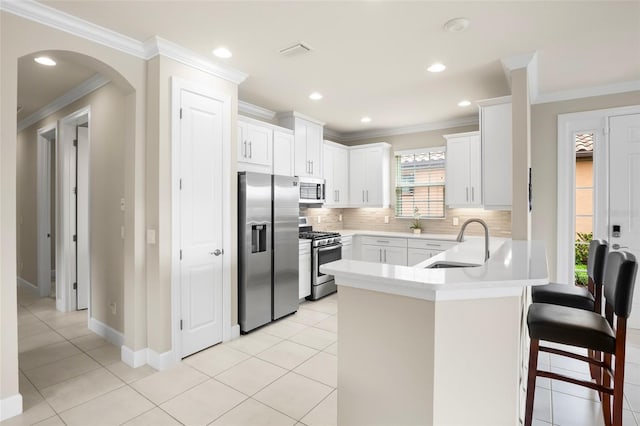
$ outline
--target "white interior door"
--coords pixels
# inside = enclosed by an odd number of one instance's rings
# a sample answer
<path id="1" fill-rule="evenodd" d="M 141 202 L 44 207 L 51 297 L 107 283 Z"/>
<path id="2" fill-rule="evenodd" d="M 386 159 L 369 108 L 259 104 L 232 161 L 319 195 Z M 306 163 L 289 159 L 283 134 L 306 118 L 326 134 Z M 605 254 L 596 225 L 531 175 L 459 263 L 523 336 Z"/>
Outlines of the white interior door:
<path id="1" fill-rule="evenodd" d="M 640 114 L 609 117 L 610 136 L 609 140 L 610 160 L 610 179 L 609 194 L 610 198 L 609 215 L 609 239 L 610 249 L 614 250 L 618 249 L 630 252 L 640 259 Z M 640 328 L 640 291 L 636 280 L 632 313 L 629 319 L 629 326 L 633 328 Z M 614 236 L 614 230 L 615 226 L 619 226 L 619 237 Z"/>
<path id="2" fill-rule="evenodd" d="M 38 246 L 37 250 L 38 260 L 38 279 L 37 283 L 40 297 L 45 297 L 49 295 L 51 290 L 51 182 L 51 168 L 52 160 L 51 152 L 52 140 L 49 138 L 55 138 L 55 130 L 50 130 L 51 135 L 38 132 L 37 156 L 38 172 L 37 192 L 38 240 Z"/>
<path id="3" fill-rule="evenodd" d="M 222 181 L 223 102 L 182 89 L 180 93 L 182 116 L 180 123 L 180 177 L 181 181 L 180 200 L 180 246 L 181 250 L 180 273 L 181 315 L 181 356 L 184 357 L 220 342 L 223 336 L 222 295 L 223 270 Z"/>
<path id="4" fill-rule="evenodd" d="M 76 233 L 77 237 L 76 252 L 77 289 L 76 294 L 76 310 L 87 309 L 89 302 L 90 280 L 90 265 L 89 246 L 90 242 L 89 233 L 89 132 L 88 123 L 77 127 L 77 151 L 76 174 L 76 203 L 77 207 L 76 224 Z"/>

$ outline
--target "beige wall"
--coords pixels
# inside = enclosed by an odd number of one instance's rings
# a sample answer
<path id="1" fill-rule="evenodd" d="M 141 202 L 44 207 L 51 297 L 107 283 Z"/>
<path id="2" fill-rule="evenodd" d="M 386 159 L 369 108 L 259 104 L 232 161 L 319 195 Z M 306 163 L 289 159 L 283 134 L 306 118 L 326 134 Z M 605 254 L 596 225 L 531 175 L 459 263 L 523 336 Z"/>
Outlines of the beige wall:
<path id="1" fill-rule="evenodd" d="M 557 116 L 561 114 L 627 106 L 640 104 L 640 91 L 587 98 L 558 102 L 532 105 L 531 110 L 532 129 L 531 134 L 532 166 L 533 196 L 532 227 L 532 239 L 545 240 L 548 259 L 549 275 L 551 280 L 556 280 L 557 210 Z"/>
<path id="2" fill-rule="evenodd" d="M 18 134 L 17 192 L 18 200 L 17 214 L 19 219 L 18 231 L 19 261 L 25 265 L 20 276 L 33 284 L 37 282 L 37 210 L 36 206 L 37 186 L 37 130 L 53 124 L 66 116 L 86 107 L 90 107 L 90 193 L 91 277 L 91 299 L 92 317 L 118 331 L 123 332 L 124 281 L 123 258 L 124 243 L 120 236 L 120 227 L 124 225 L 124 216 L 120 208 L 120 199 L 124 197 L 124 181 L 125 97 L 114 84 L 108 84 L 29 127 Z M 109 303 L 116 303 L 117 308 L 115 316 L 108 308 Z"/>

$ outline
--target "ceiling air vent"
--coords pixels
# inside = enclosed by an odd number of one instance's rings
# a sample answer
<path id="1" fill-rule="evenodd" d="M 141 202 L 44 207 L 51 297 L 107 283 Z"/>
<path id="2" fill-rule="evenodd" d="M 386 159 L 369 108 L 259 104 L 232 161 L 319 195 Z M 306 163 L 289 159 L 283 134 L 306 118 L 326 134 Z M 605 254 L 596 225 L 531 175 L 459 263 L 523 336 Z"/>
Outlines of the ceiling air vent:
<path id="1" fill-rule="evenodd" d="M 279 50 L 280 54 L 284 56 L 291 56 L 306 53 L 313 49 L 308 45 L 303 42 L 299 42 L 292 45 L 286 47 Z"/>

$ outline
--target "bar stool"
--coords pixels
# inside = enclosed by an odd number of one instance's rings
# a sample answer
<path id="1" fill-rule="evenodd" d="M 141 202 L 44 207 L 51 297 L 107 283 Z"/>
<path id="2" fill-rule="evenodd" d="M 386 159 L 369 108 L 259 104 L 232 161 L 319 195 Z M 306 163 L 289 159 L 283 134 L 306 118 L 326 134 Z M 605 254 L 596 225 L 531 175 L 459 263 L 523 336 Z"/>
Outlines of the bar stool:
<path id="1" fill-rule="evenodd" d="M 527 322 L 531 341 L 530 348 L 525 419 L 525 426 L 531 426 L 532 422 L 536 377 L 538 376 L 563 381 L 596 390 L 602 394 L 603 417 L 606 425 L 622 426 L 623 392 L 627 319 L 630 315 L 638 263 L 632 254 L 625 252 L 610 252 L 607 257 L 603 283 L 605 307 L 605 316 L 585 310 L 543 303 L 533 303 L 528 310 Z M 579 360 L 597 366 L 601 379 L 598 383 L 576 379 L 547 371 L 537 370 L 538 352 L 546 352 Z M 549 341 L 605 353 L 602 361 L 558 349 L 540 346 L 540 340 Z M 612 369 L 612 356 L 615 356 L 615 368 Z M 613 396 L 613 414 L 611 410 L 611 396 Z M 613 385 L 611 388 L 611 377 L 613 377 Z M 614 325 L 614 313 L 617 317 Z"/>
<path id="2" fill-rule="evenodd" d="M 606 256 L 608 251 L 608 243 L 604 240 L 592 240 L 589 245 L 587 265 L 588 283 L 588 288 L 583 288 L 572 285 L 553 283 L 541 286 L 535 286 L 531 288 L 532 299 L 533 303 L 546 303 L 577 308 L 601 313 L 602 285 Z"/>

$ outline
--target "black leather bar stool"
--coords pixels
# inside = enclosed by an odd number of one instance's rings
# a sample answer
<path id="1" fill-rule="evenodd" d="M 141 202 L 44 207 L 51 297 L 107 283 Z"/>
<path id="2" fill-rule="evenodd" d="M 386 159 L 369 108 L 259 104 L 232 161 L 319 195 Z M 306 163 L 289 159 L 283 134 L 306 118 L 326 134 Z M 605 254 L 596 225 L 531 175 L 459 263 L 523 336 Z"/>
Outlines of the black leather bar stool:
<path id="1" fill-rule="evenodd" d="M 583 288 L 572 285 L 552 283 L 545 285 L 532 287 L 532 301 L 535 303 L 546 303 L 577 308 L 601 313 L 602 285 L 606 256 L 608 251 L 608 243 L 604 240 L 592 240 L 589 245 L 587 266 L 588 282 L 588 288 Z"/>
<path id="2" fill-rule="evenodd" d="M 625 252 L 610 252 L 607 257 L 603 281 L 605 308 L 605 316 L 585 310 L 543 303 L 534 303 L 529 308 L 527 322 L 531 341 L 530 348 L 525 419 L 525 426 L 530 426 L 532 423 L 536 376 L 563 381 L 593 389 L 601 393 L 605 425 L 622 426 L 623 393 L 627 320 L 631 312 L 633 293 L 637 270 L 637 262 L 632 254 Z M 538 352 L 546 352 L 579 360 L 597 366 L 602 379 L 597 383 L 576 379 L 547 371 L 537 370 Z M 540 346 L 540 340 L 549 341 L 605 353 L 602 361 L 558 349 Z M 615 365 L 612 370 L 612 356 L 615 356 Z M 613 396 L 613 414 L 611 408 Z M 610 385 L 613 376 L 613 386 Z"/>

